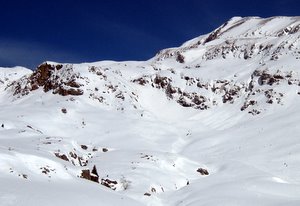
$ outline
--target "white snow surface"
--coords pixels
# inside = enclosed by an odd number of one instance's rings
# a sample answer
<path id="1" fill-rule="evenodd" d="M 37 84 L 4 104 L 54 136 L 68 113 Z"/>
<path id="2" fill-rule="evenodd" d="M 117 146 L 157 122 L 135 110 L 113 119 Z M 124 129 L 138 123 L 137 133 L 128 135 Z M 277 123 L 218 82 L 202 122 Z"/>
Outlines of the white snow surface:
<path id="1" fill-rule="evenodd" d="M 44 205 L 135 205 L 198 206 L 202 205 L 227 206 L 268 206 L 296 206 L 300 205 L 300 46 L 300 17 L 275 17 L 264 19 L 257 17 L 234 17 L 211 33 L 191 40 L 179 47 L 163 50 L 150 60 L 121 62 L 107 61 L 77 64 L 64 64 L 53 62 L 45 62 L 34 71 L 20 67 L 0 69 L 0 206 L 15 205 L 21 206 Z M 83 170 L 92 170 L 95 165 L 100 184 L 80 177 Z M 51 74 L 44 80 L 42 71 L 43 65 L 47 65 Z M 82 92 L 78 95 L 66 94 L 70 89 Z M 203 175 L 198 172 L 200 168 L 208 170 L 209 175 Z M 105 186 L 105 180 L 116 181 Z"/>

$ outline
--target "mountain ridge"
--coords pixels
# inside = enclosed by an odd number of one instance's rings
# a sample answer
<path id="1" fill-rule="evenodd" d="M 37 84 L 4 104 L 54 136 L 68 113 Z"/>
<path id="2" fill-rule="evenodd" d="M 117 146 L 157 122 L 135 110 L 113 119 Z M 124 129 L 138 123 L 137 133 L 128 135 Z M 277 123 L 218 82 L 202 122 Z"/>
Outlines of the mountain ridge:
<path id="1" fill-rule="evenodd" d="M 212 32 L 190 40 L 178 47 L 163 50 L 147 61 L 105 61 L 80 64 L 45 62 L 32 71 L 22 67 L 0 69 L 0 181 L 5 183 L 7 187 L 0 187 L 0 205 L 57 205 L 97 204 L 113 205 L 117 204 L 136 205 L 254 205 L 299 205 L 300 183 L 299 169 L 300 161 L 299 132 L 300 110 L 298 106 L 300 102 L 300 17 L 271 17 L 266 19 L 257 17 L 234 17 Z"/>
<path id="2" fill-rule="evenodd" d="M 45 92 L 53 89 L 53 94 L 58 93 L 64 96 L 69 94 L 74 95 L 81 95 L 85 92 L 79 88 L 87 84 L 89 78 L 93 78 L 94 83 L 96 75 L 101 77 L 99 81 L 106 81 L 107 77 L 105 73 L 112 69 L 111 79 L 121 79 L 114 87 L 110 79 L 103 90 L 99 89 L 102 93 L 110 89 L 115 93 L 120 85 L 124 91 L 118 91 L 114 98 L 124 100 L 125 86 L 121 82 L 135 87 L 134 83 L 144 86 L 150 85 L 154 88 L 163 90 L 169 99 L 173 99 L 182 106 L 197 108 L 201 110 L 205 110 L 219 104 L 228 102 L 233 103 L 237 98 L 244 97 L 243 105 L 239 108 L 243 111 L 257 103 L 256 97 L 250 98 L 252 90 L 257 90 L 265 96 L 267 104 L 280 103 L 284 93 L 263 89 L 264 85 L 282 84 L 299 85 L 299 76 L 297 72 L 283 61 L 285 65 L 280 65 L 280 58 L 294 58 L 293 62 L 300 58 L 299 36 L 300 18 L 294 17 L 273 17 L 265 19 L 254 17 L 234 17 L 209 34 L 201 36 L 184 44 L 180 47 L 162 50 L 151 59 L 144 62 L 114 62 L 81 64 L 77 64 L 79 69 L 75 72 L 76 64 L 45 63 L 40 65 L 27 80 L 24 79 L 9 86 L 5 89 L 12 87 L 15 96 L 19 93 L 24 94 L 42 87 Z M 91 98 L 104 102 L 106 97 L 97 95 L 99 88 L 94 87 L 95 92 L 86 92 Z M 248 70 L 228 71 L 226 67 L 238 67 L 246 62 L 250 65 Z M 131 68 L 131 73 L 138 77 L 123 77 L 122 73 L 129 67 L 135 67 L 136 72 Z M 138 99 L 134 91 L 126 97 L 137 103 L 132 106 L 138 108 Z M 227 75 L 231 73 L 231 77 L 217 75 L 202 81 L 203 77 L 209 77 L 209 73 L 221 74 L 220 70 Z M 266 29 L 270 27 L 270 22 L 274 22 L 282 27 L 275 28 L 273 33 Z M 254 108 L 247 111 L 254 115 L 260 113 L 261 109 Z M 80 72 L 86 72 L 86 69 L 95 76 L 81 76 Z M 235 30 L 241 30 L 245 32 L 234 36 L 230 33 L 239 33 Z M 223 67 L 214 69 L 214 61 Z M 243 79 L 239 80 L 239 72 L 244 75 Z M 214 70 L 214 72 L 202 72 L 207 69 Z M 275 35 L 278 39 L 270 38 L 270 34 Z M 67 75 L 66 80 L 59 76 Z M 113 101 L 112 96 L 108 98 Z M 76 83 L 76 79 L 81 83 Z M 54 78 L 59 79 L 57 82 Z M 286 32 L 284 36 L 282 32 Z"/>

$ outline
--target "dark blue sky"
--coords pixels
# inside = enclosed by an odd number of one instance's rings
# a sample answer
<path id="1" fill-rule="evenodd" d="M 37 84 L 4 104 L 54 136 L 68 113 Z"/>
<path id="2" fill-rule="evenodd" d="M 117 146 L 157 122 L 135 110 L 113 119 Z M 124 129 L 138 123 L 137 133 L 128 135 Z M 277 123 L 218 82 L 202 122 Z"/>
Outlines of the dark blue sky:
<path id="1" fill-rule="evenodd" d="M 40 63 L 47 60 L 62 62 L 88 62 L 108 59 L 113 60 L 145 60 L 151 58 L 155 53 L 164 48 L 179 46 L 185 41 L 211 31 L 229 19 L 234 16 L 256 16 L 267 17 L 280 15 L 297 16 L 300 11 L 300 0 L 274 0 L 270 1 L 256 0 L 247 1 L 189 0 L 113 0 L 30 0 L 0 0 L 0 66 L 12 66 L 19 65 L 34 68 Z"/>

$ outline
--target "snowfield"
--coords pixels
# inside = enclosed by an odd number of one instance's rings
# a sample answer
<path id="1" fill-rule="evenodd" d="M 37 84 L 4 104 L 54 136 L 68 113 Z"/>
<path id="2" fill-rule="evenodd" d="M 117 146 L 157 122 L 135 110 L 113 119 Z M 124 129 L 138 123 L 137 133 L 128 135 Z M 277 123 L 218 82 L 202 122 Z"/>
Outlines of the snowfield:
<path id="1" fill-rule="evenodd" d="M 201 205 L 228 206 L 250 206 L 255 205 L 268 206 L 300 206 L 300 17 L 275 17 L 264 19 L 257 17 L 234 17 L 211 33 L 191 40 L 179 47 L 163 50 L 150 60 L 142 62 L 131 61 L 125 62 L 108 61 L 77 64 L 65 64 L 53 62 L 44 62 L 33 71 L 20 67 L 0 69 L 0 205 L 30 206 L 35 205 L 118 205 L 197 206 Z"/>

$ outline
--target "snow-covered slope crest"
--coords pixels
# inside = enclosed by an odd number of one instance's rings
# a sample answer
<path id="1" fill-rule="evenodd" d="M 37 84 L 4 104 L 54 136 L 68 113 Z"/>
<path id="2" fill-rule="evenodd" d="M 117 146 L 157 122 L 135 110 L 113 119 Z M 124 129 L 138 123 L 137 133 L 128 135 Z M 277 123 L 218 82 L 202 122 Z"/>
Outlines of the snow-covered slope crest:
<path id="1" fill-rule="evenodd" d="M 205 110 L 224 105 L 236 103 L 236 109 L 256 115 L 273 106 L 270 104 L 284 104 L 284 99 L 293 98 L 298 92 L 299 79 L 300 39 L 300 17 L 275 17 L 264 19 L 257 17 L 234 17 L 211 33 L 199 37 L 187 42 L 180 47 L 161 51 L 152 59 L 145 62 L 101 62 L 86 64 L 60 64 L 52 62 L 41 64 L 33 74 L 12 83 L 5 89 L 12 92 L 14 97 L 20 97 L 32 91 L 41 90 L 64 96 L 79 96 L 83 95 L 105 107 L 121 110 L 132 109 L 144 110 L 145 92 L 159 92 L 164 93 L 166 98 L 184 107 L 190 107 L 201 110 Z M 283 92 L 283 88 L 289 87 L 288 92 Z"/>
<path id="2" fill-rule="evenodd" d="M 133 61 L 121 62 L 107 61 L 77 64 L 68 64 L 52 62 L 44 62 L 33 71 L 23 68 L 0 68 L 0 205 L 82 205 L 83 201 L 87 205 L 229 205 L 249 206 L 256 205 L 300 205 L 300 147 L 299 143 L 300 99 L 300 17 L 273 17 L 264 19 L 257 17 L 234 17 L 212 32 L 189 41 L 177 48 L 164 49 L 148 61 Z"/>

